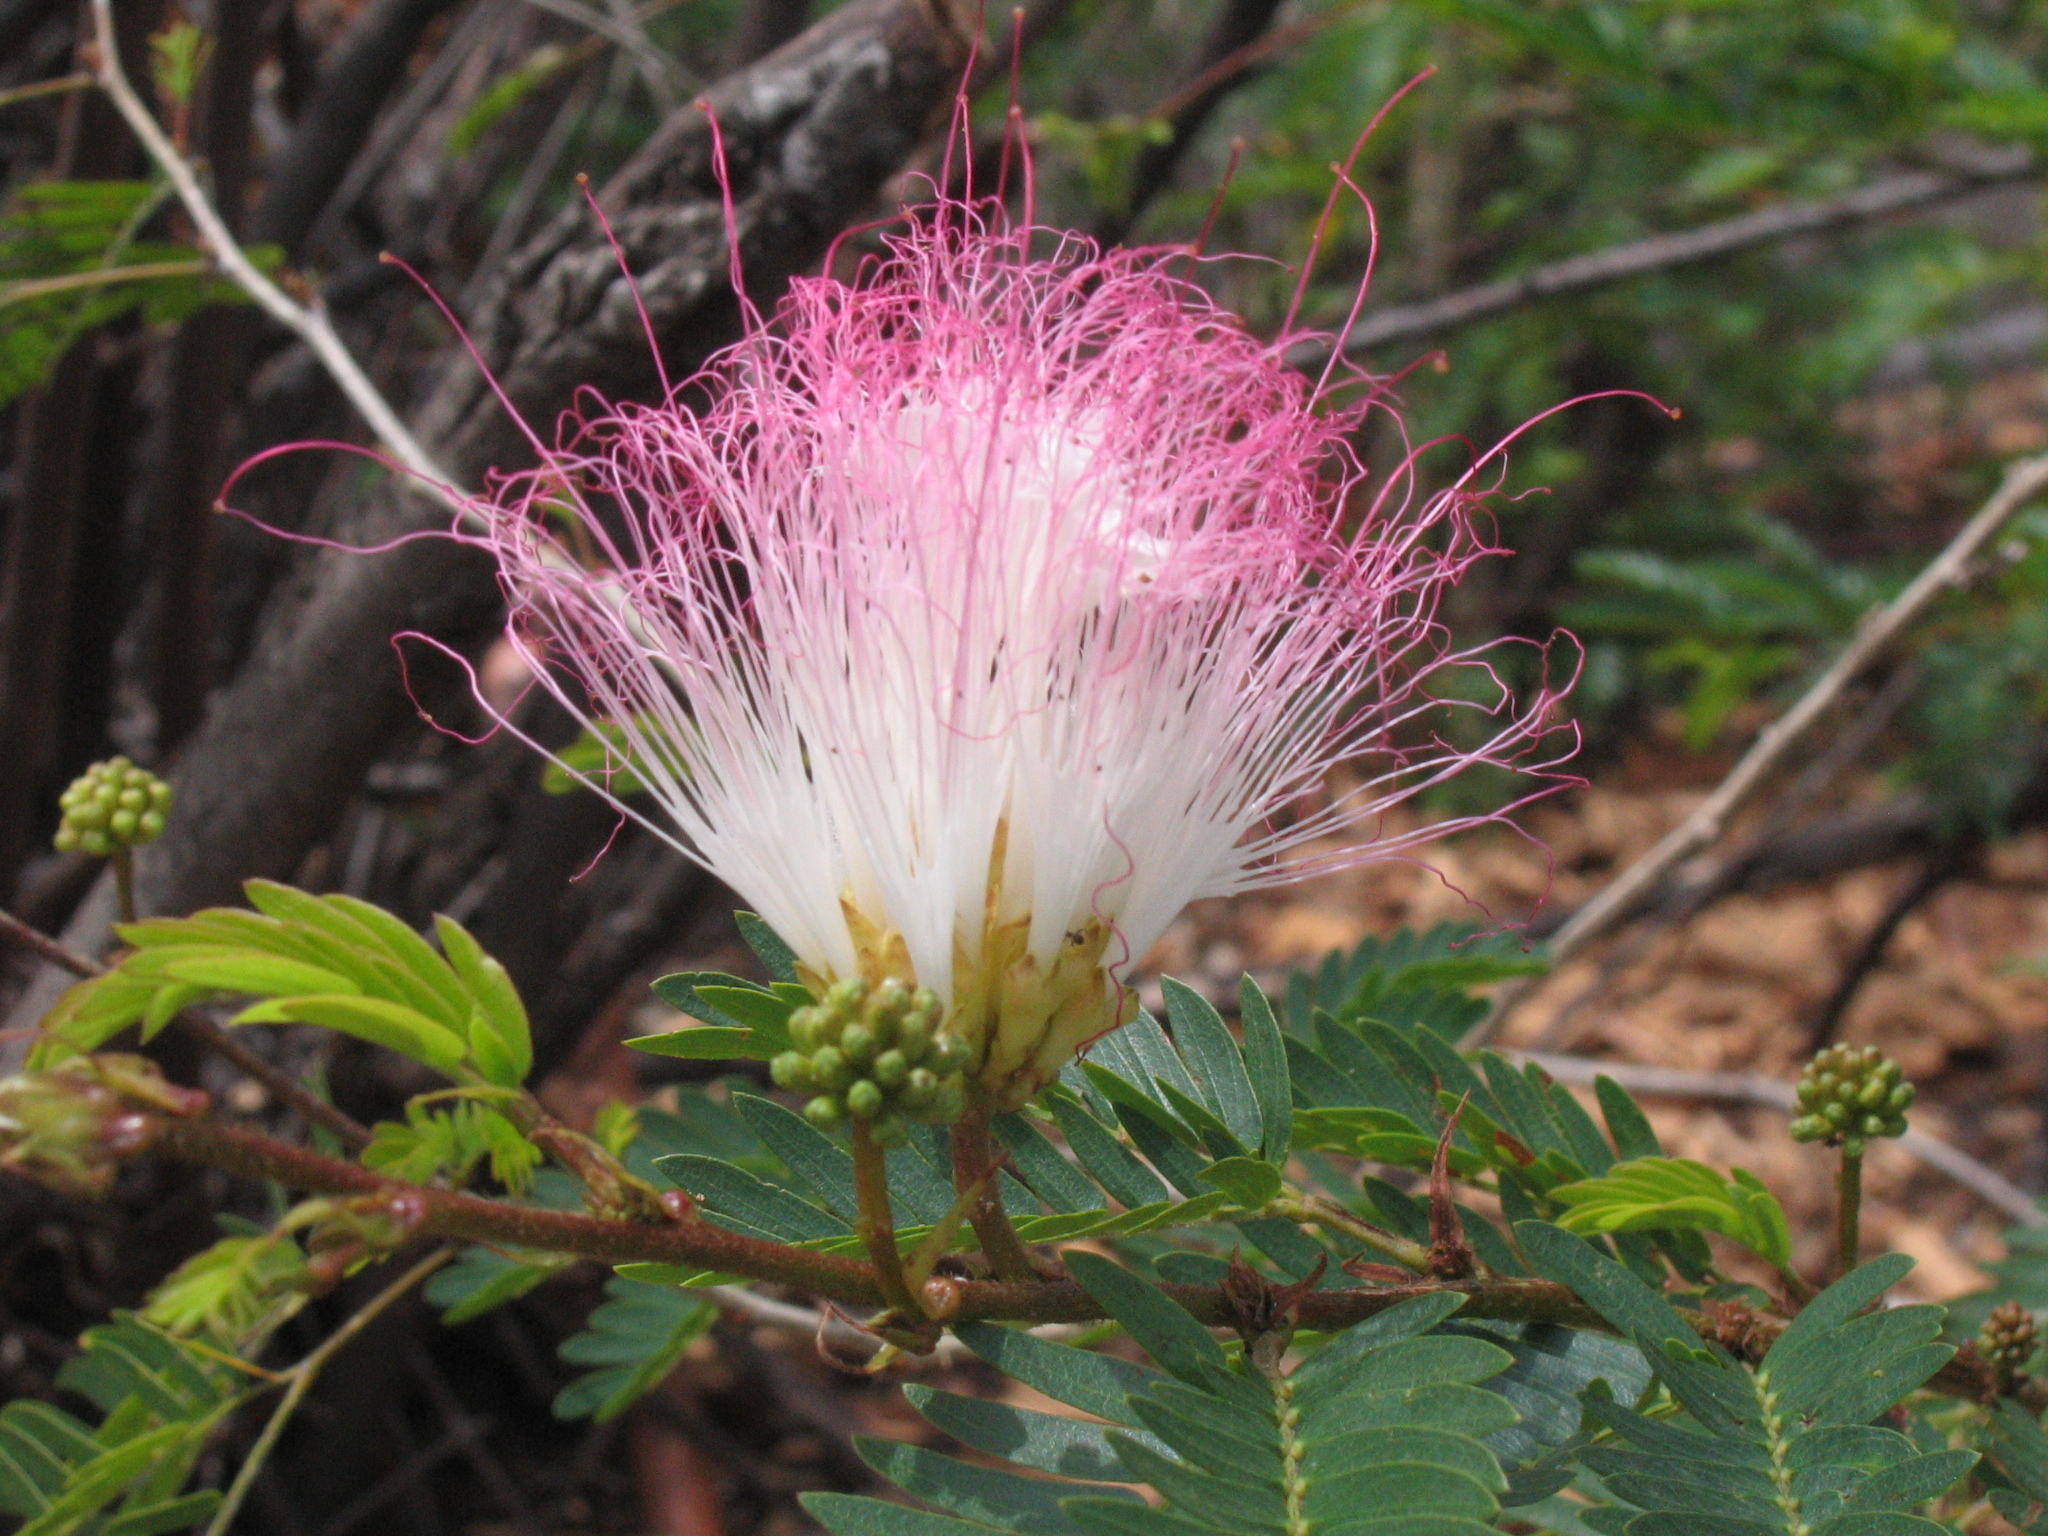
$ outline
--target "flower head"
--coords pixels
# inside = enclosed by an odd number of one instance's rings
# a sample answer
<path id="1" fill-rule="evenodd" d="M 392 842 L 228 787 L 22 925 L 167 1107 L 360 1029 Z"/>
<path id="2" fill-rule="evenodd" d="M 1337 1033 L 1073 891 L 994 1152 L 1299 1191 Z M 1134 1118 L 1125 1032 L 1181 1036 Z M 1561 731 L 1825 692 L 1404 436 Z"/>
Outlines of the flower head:
<path id="1" fill-rule="evenodd" d="M 582 418 L 562 448 L 479 504 L 511 608 L 511 633 L 542 681 L 580 718 L 606 721 L 664 816 L 659 831 L 741 894 L 794 949 L 818 995 L 847 977 L 930 990 L 971 1052 L 967 1076 L 996 1107 L 1019 1104 L 1089 1040 L 1135 1015 L 1125 974 L 1188 902 L 1404 849 L 1420 837 L 1389 833 L 1313 857 L 1306 846 L 1362 824 L 1470 762 L 1515 760 L 1545 735 L 1553 695 L 1519 706 L 1482 665 L 1447 653 L 1437 600 L 1485 548 L 1468 482 L 1419 498 L 1409 462 L 1371 480 L 1352 450 L 1366 412 L 1386 405 L 1370 381 L 1342 404 L 1284 361 L 1299 335 L 1261 342 L 1174 269 L 1187 250 L 1098 252 L 1087 240 L 1007 225 L 998 210 L 945 203 L 892 236 L 853 280 L 799 279 L 778 311 L 692 383 L 702 407 L 624 405 Z M 1483 745 L 1454 749 L 1427 729 L 1428 677 L 1447 663 L 1477 664 L 1490 691 Z M 1359 782 L 1332 800 L 1324 788 L 1333 766 L 1356 763 Z"/>

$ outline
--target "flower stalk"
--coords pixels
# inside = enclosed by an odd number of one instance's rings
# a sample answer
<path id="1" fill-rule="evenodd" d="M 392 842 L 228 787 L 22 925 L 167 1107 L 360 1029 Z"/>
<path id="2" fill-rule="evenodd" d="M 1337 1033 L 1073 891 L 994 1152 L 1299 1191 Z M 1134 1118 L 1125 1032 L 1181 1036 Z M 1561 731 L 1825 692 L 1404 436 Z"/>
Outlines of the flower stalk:
<path id="1" fill-rule="evenodd" d="M 867 1121 L 856 1117 L 852 1125 L 851 1147 L 855 1174 L 857 1208 L 856 1231 L 868 1254 L 883 1301 L 909 1324 L 924 1321 L 924 1309 L 912 1291 L 898 1250 L 888 1185 L 885 1149 L 877 1142 Z"/>
<path id="2" fill-rule="evenodd" d="M 1860 1253 L 1860 1213 L 1862 1201 L 1864 1152 L 1862 1142 L 1842 1146 L 1838 1179 L 1837 1245 L 1838 1273 L 1845 1276 L 1857 1267 Z"/>
<path id="3" fill-rule="evenodd" d="M 987 1102 L 978 1097 L 952 1130 L 951 1141 L 955 1186 L 963 1198 L 973 1195 L 968 1217 L 996 1279 L 1015 1282 L 1035 1282 L 1042 1278 L 1017 1233 L 1002 1202 L 999 1184 L 999 1161 L 994 1150 Z"/>

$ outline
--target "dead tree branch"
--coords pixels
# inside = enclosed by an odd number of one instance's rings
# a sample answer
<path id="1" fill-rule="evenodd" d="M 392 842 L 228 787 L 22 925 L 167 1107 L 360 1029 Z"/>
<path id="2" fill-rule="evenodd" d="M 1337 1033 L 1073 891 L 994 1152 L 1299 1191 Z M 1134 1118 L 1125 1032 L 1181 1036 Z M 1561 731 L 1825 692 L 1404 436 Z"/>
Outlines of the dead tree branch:
<path id="1" fill-rule="evenodd" d="M 1718 258 L 1757 245 L 1825 231 L 1948 200 L 1986 186 L 2039 174 L 2029 158 L 2016 156 L 2007 162 L 1968 172 L 1921 171 L 1892 175 L 1836 197 L 1786 203 L 1688 230 L 1644 238 L 1540 266 L 1518 275 L 1483 283 L 1429 300 L 1384 309 L 1362 319 L 1344 339 L 1344 352 L 1354 356 L 1391 342 L 1463 325 L 1533 300 L 1603 286 L 1647 273 Z M 1295 361 L 1320 364 L 1322 357 L 1305 348 Z"/>

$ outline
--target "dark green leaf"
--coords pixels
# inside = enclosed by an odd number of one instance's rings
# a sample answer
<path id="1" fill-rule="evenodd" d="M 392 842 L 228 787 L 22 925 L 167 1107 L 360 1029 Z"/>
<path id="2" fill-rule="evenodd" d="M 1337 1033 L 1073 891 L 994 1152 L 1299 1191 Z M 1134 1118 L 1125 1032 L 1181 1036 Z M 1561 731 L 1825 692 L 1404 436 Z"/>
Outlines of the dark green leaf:
<path id="1" fill-rule="evenodd" d="M 1030 1477 L 972 1465 L 922 1448 L 866 1436 L 854 1436 L 854 1448 L 869 1466 L 919 1499 L 963 1517 L 1030 1536 L 1064 1536 L 1078 1530 L 1060 1508 L 1058 1500 L 1079 1491 L 1063 1481 Z M 1098 1496 L 1113 1496 L 1104 1488 Z M 1138 1503 L 1136 1495 L 1123 1495 Z"/>
<path id="2" fill-rule="evenodd" d="M 705 1299 L 673 1286 L 648 1284 L 615 1276 L 605 1284 L 608 1300 L 590 1314 L 585 1331 L 562 1343 L 559 1354 L 571 1363 L 601 1367 L 571 1382 L 556 1396 L 552 1410 L 559 1419 L 590 1417 L 609 1421 L 662 1381 L 681 1358 L 684 1351 L 716 1321 L 716 1309 Z"/>
<path id="3" fill-rule="evenodd" d="M 1871 1475 L 1847 1498 L 1845 1511 L 1858 1513 L 1906 1510 L 1941 1496 L 1968 1474 L 1979 1459 L 1975 1451 L 1954 1450 L 1917 1456 Z"/>
<path id="4" fill-rule="evenodd" d="M 974 1449 L 1037 1470 L 1088 1481 L 1118 1481 L 1125 1475 L 1100 1426 L 1077 1418 L 1053 1415 L 979 1398 L 960 1396 L 916 1383 L 904 1384 L 905 1397 L 933 1426 Z"/>
<path id="5" fill-rule="evenodd" d="M 1064 1501 L 1065 1512 L 1090 1536 L 1211 1536 L 1218 1526 L 1189 1519 L 1180 1514 L 1097 1498 L 1075 1498 Z"/>
<path id="6" fill-rule="evenodd" d="M 1055 1212 L 1069 1213 L 1104 1208 L 1101 1192 L 1066 1160 L 1054 1146 L 1020 1113 L 996 1117 L 991 1127 L 998 1141 L 1010 1154 L 1014 1165 L 1026 1184 Z"/>
<path id="7" fill-rule="evenodd" d="M 1170 1199 L 1170 1192 L 1154 1173 L 1137 1159 L 1074 1098 L 1064 1093 L 1049 1094 L 1049 1104 L 1065 1139 L 1083 1168 L 1116 1200 L 1130 1210 Z"/>
<path id="8" fill-rule="evenodd" d="M 797 955 L 766 922 L 753 912 L 735 910 L 734 919 L 742 937 L 760 960 L 774 981 L 787 984 L 800 984 Z"/>
<path id="9" fill-rule="evenodd" d="M 1234 1529 L 1284 1530 L 1286 1507 L 1279 1487 L 1256 1487 L 1212 1475 L 1171 1460 L 1120 1432 L 1112 1432 L 1110 1439 L 1129 1472 L 1129 1481 L 1147 1483 L 1163 1495 L 1169 1508 L 1193 1518 Z"/>
<path id="10" fill-rule="evenodd" d="M 696 1026 L 627 1039 L 624 1043 L 631 1048 L 652 1054 L 700 1060 L 768 1059 L 770 1053 L 762 1052 L 752 1045 L 752 1030 L 711 1026 Z"/>
<path id="11" fill-rule="evenodd" d="M 866 1497 L 827 1492 L 801 1493 L 798 1501 L 824 1528 L 838 1536 L 987 1536 L 995 1527 Z"/>
<path id="12" fill-rule="evenodd" d="M 1222 1018 L 1205 997 L 1170 977 L 1162 980 L 1174 1040 L 1203 1091 L 1202 1101 L 1218 1116 L 1239 1145 L 1249 1149 L 1260 1149 L 1265 1135 L 1262 1108 L 1246 1070 L 1245 1061 Z"/>
<path id="13" fill-rule="evenodd" d="M 1341 1529 L 1363 1510 L 1383 1519 L 1390 1511 L 1401 1511 L 1405 1521 L 1430 1516 L 1486 1523 L 1498 1513 L 1498 1501 L 1487 1487 L 1464 1474 L 1439 1465 L 1416 1462 L 1390 1462 L 1351 1475 L 1311 1484 L 1305 1506 L 1309 1518 L 1321 1529 Z"/>
<path id="14" fill-rule="evenodd" d="M 1214 1337 L 1185 1310 L 1137 1276 L 1096 1254 L 1074 1248 L 1062 1254 L 1071 1275 L 1166 1370 L 1192 1385 L 1207 1387 L 1226 1366 L 1226 1356 Z"/>
<path id="15" fill-rule="evenodd" d="M 1352 1390 L 1349 1373 L 1370 1354 L 1429 1332 L 1464 1305 L 1464 1298 L 1454 1292 L 1412 1297 L 1343 1332 L 1296 1369 L 1290 1380 L 1296 1396 L 1307 1402 L 1318 1396 Z"/>
<path id="16" fill-rule="evenodd" d="M 975 1354 L 1004 1373 L 1062 1403 L 1111 1422 L 1134 1426 L 1138 1423 L 1126 1400 L 1158 1378 L 1153 1372 L 1129 1362 L 1037 1338 L 1023 1332 L 982 1322 L 956 1326 L 954 1333 Z"/>
<path id="17" fill-rule="evenodd" d="M 727 1163 L 693 1154 L 680 1154 L 656 1160 L 661 1173 L 709 1209 L 735 1218 L 786 1243 L 846 1236 L 852 1229 L 837 1216 Z"/>
<path id="18" fill-rule="evenodd" d="M 521 1262 L 493 1248 L 473 1246 L 429 1280 L 424 1293 L 430 1304 L 443 1309 L 442 1323 L 451 1326 L 467 1322 L 530 1291 L 565 1268 L 567 1262 L 552 1255 L 540 1262 Z"/>
<path id="19" fill-rule="evenodd" d="M 1610 1077 L 1602 1074 L 1595 1078 L 1595 1093 L 1615 1147 L 1623 1159 L 1663 1155 L 1662 1145 L 1646 1116 L 1628 1093 Z"/>
<path id="20" fill-rule="evenodd" d="M 858 1212 L 853 1162 L 846 1150 L 783 1106 L 765 1098 L 736 1090 L 731 1097 L 732 1107 L 755 1134 L 821 1202 L 850 1225 Z"/>
<path id="21" fill-rule="evenodd" d="M 1240 1017 L 1244 1038 L 1243 1051 L 1246 1071 L 1257 1101 L 1261 1124 L 1260 1154 L 1277 1166 L 1285 1166 L 1290 1149 L 1292 1092 L 1285 1043 L 1270 1003 L 1248 974 L 1240 980 Z"/>

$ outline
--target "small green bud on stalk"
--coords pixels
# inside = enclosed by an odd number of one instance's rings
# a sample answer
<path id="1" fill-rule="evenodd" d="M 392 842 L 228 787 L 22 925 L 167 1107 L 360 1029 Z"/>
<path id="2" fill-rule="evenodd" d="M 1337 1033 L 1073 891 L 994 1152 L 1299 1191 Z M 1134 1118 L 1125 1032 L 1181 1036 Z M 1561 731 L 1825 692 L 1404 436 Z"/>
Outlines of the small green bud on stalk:
<path id="1" fill-rule="evenodd" d="M 1795 1092 L 1799 1111 L 1789 1127 L 1795 1141 L 1825 1141 L 1842 1147 L 1850 1156 L 1860 1156 L 1869 1139 L 1904 1135 L 1907 1111 L 1915 1099 L 1915 1089 L 1904 1079 L 1900 1066 L 1873 1046 L 1857 1047 L 1838 1043 L 1817 1054 L 1809 1064 Z"/>
<path id="2" fill-rule="evenodd" d="M 163 831 L 171 797 L 170 786 L 126 758 L 117 756 L 91 766 L 59 796 L 60 822 L 53 841 L 58 852 L 75 852 L 107 858 L 155 840 Z"/>

